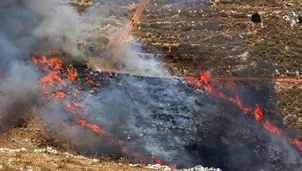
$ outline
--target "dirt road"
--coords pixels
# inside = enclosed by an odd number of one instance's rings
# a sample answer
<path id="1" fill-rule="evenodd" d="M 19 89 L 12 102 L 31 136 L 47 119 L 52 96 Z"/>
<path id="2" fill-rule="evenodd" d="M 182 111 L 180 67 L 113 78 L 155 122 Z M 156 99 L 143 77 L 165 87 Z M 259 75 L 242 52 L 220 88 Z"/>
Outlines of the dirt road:
<path id="1" fill-rule="evenodd" d="M 149 0 L 141 0 L 139 4 L 137 6 L 135 13 L 134 12 L 132 19 L 131 17 L 131 22 L 130 22 L 127 24 L 125 29 L 121 35 L 119 39 L 119 42 L 126 40 L 125 39 L 128 35 L 131 30 L 133 24 L 134 24 L 140 20 L 143 14 L 143 12 L 146 6 L 149 2 Z"/>

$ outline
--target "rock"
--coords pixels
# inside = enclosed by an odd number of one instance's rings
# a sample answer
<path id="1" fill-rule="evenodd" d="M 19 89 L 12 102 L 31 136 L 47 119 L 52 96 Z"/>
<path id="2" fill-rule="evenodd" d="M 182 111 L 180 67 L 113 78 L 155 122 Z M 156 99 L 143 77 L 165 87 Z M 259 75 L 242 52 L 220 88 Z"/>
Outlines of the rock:
<path id="1" fill-rule="evenodd" d="M 278 76 L 280 76 L 281 75 L 279 71 L 276 69 L 275 71 L 275 75 Z"/>
<path id="2" fill-rule="evenodd" d="M 204 167 L 200 165 L 196 166 L 193 168 L 177 170 L 179 171 L 221 171 L 221 169 L 217 168 L 211 168 L 213 167 L 210 168 Z"/>
<path id="3" fill-rule="evenodd" d="M 296 20 L 291 20 L 290 26 L 293 27 L 296 25 Z"/>
<path id="4" fill-rule="evenodd" d="M 147 168 L 152 169 L 160 169 L 166 171 L 170 171 L 173 170 L 169 167 L 164 165 L 157 164 L 153 165 L 149 164 L 147 167 Z"/>
<path id="5" fill-rule="evenodd" d="M 58 154 L 58 151 L 54 149 L 51 147 L 47 147 L 46 151 L 49 153 L 54 154 Z"/>
<path id="6" fill-rule="evenodd" d="M 301 76 L 300 75 L 298 70 L 295 71 L 295 76 L 297 77 Z"/>
<path id="7" fill-rule="evenodd" d="M 294 12 L 292 12 L 292 16 L 296 18 L 297 17 L 299 16 Z"/>
<path id="8" fill-rule="evenodd" d="M 281 18 L 286 21 L 290 21 L 290 17 L 286 15 L 285 15 Z"/>

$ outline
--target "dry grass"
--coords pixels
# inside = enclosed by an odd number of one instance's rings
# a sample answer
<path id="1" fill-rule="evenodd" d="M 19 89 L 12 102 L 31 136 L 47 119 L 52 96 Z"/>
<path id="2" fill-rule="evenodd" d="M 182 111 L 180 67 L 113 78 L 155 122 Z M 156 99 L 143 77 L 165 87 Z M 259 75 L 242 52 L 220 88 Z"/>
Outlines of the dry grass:
<path id="1" fill-rule="evenodd" d="M 145 168 L 143 165 L 134 166 L 130 166 L 128 162 L 122 161 L 101 161 L 99 160 L 86 158 L 82 156 L 68 155 L 63 153 L 53 154 L 49 152 L 36 152 L 32 150 L 20 151 L 5 151 L 1 150 L 0 153 L 1 158 L 0 159 L 0 164 L 3 170 L 18 170 L 22 169 L 45 170 L 84 170 L 82 169 L 89 170 L 103 170 L 110 171 L 123 170 L 127 171 L 132 170 L 142 171 L 153 170 Z"/>

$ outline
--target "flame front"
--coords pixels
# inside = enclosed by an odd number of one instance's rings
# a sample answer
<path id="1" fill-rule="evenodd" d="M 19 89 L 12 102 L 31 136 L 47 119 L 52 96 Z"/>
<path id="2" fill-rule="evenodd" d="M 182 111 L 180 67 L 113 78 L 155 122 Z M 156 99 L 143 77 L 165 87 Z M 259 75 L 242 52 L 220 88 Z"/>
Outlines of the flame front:
<path id="1" fill-rule="evenodd" d="M 57 98 L 65 98 L 66 101 L 71 100 L 65 104 L 65 110 L 73 114 L 74 116 L 74 121 L 80 125 L 91 130 L 99 135 L 107 138 L 113 142 L 122 146 L 126 146 L 125 145 L 124 141 L 100 128 L 98 125 L 89 122 L 83 119 L 89 115 L 88 107 L 71 99 L 70 97 L 74 97 L 78 96 L 78 92 L 79 92 L 77 88 L 72 88 L 70 95 L 63 92 L 69 87 L 68 83 L 76 80 L 77 75 L 77 71 L 72 68 L 67 68 L 67 73 L 65 77 L 63 77 L 62 70 L 64 70 L 63 66 L 64 66 L 62 61 L 56 58 L 52 58 L 48 59 L 44 56 L 43 56 L 39 58 L 31 57 L 37 68 L 35 69 L 39 69 L 45 72 L 45 76 L 40 77 L 40 81 L 42 88 L 43 92 L 48 95 L 51 95 Z M 159 159 L 155 157 L 149 158 L 145 157 L 143 154 L 135 152 L 130 152 L 126 147 L 122 147 L 122 152 L 131 156 L 148 162 L 152 162 L 158 164 L 164 165 L 164 163 Z M 88 84 L 93 84 L 94 82 L 93 78 L 86 77 L 85 79 Z"/>
<path id="2" fill-rule="evenodd" d="M 39 58 L 32 57 L 33 62 L 36 64 L 37 68 L 45 72 L 45 75 L 40 78 L 40 82 L 42 87 L 43 92 L 48 95 L 58 98 L 63 98 L 70 101 L 65 104 L 65 110 L 73 114 L 74 116 L 74 121 L 80 125 L 89 129 L 101 136 L 106 137 L 114 143 L 116 143 L 122 146 L 122 152 L 129 155 L 140 159 L 146 161 L 152 162 L 158 164 L 164 165 L 164 162 L 154 156 L 150 158 L 146 157 L 140 153 L 130 152 L 128 148 L 124 147 L 125 143 L 117 137 L 105 131 L 95 124 L 89 122 L 83 119 L 89 115 L 89 111 L 88 107 L 82 104 L 70 99 L 75 98 L 79 92 L 77 88 L 72 88 L 69 93 L 65 93 L 67 89 L 69 84 L 75 81 L 78 75 L 76 71 L 71 68 L 67 68 L 67 73 L 64 77 L 62 73 L 63 67 L 63 62 L 56 58 L 52 58 L 48 59 L 43 56 Z M 213 84 L 214 80 L 208 74 L 204 73 L 200 73 L 198 80 L 195 77 L 189 76 L 183 78 L 190 84 L 198 88 L 202 87 L 206 91 L 211 94 L 219 97 L 229 101 L 236 105 L 242 110 L 244 114 L 248 114 L 253 115 L 256 121 L 262 124 L 264 128 L 273 134 L 285 139 L 291 144 L 297 147 L 302 152 L 302 142 L 295 138 L 290 137 L 283 131 L 271 122 L 265 118 L 261 104 L 257 104 L 253 107 L 245 106 L 237 93 L 233 90 L 233 97 L 227 96 L 223 91 L 223 87 L 226 86 L 232 89 L 235 85 L 232 81 L 225 85 L 222 84 L 217 81 L 216 80 L 217 84 Z M 94 82 L 93 78 L 86 77 L 85 79 L 88 84 L 93 84 Z"/>
<path id="3" fill-rule="evenodd" d="M 242 101 L 237 93 L 233 91 L 235 98 L 233 97 L 229 97 L 223 93 L 223 88 L 222 90 L 223 85 L 218 82 L 218 85 L 214 85 L 214 79 L 211 79 L 209 75 L 205 73 L 201 72 L 198 79 L 194 78 L 196 77 L 188 76 L 184 77 L 185 80 L 190 84 L 198 88 L 202 88 L 206 91 L 211 94 L 227 100 L 233 103 L 239 107 L 243 112 L 245 114 L 250 114 L 254 116 L 255 120 L 261 123 L 266 130 L 267 130 L 273 134 L 285 139 L 291 144 L 296 146 L 301 152 L 302 150 L 302 142 L 300 141 L 296 138 L 292 138 L 288 136 L 287 136 L 286 132 L 283 131 L 275 125 L 270 121 L 266 119 L 264 113 L 263 114 L 263 109 L 260 104 L 256 104 L 254 108 L 245 106 L 243 105 Z M 234 83 L 229 83 L 228 86 L 230 87 L 234 87 Z M 215 88 L 218 87 L 220 88 Z"/>

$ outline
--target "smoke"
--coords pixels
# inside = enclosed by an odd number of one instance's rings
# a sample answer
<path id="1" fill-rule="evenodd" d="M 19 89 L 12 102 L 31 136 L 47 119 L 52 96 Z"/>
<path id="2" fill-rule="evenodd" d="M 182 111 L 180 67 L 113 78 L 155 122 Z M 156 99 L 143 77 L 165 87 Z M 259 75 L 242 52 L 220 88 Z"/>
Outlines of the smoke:
<path id="1" fill-rule="evenodd" d="M 156 59 L 155 57 L 143 58 L 138 55 L 141 52 L 143 52 L 139 43 L 133 40 L 134 41 L 128 42 L 112 42 L 110 45 L 112 52 L 109 59 L 106 59 L 107 62 L 104 66 L 100 63 L 101 68 L 112 70 L 112 69 L 123 72 L 130 73 L 138 75 L 151 76 L 169 76 L 169 74 L 161 61 Z M 110 61 L 110 65 L 108 65 L 108 61 Z"/>
<path id="2" fill-rule="evenodd" d="M 149 57 L 148 59 L 140 57 L 138 54 L 144 52 L 141 47 L 140 43 L 132 39 L 127 41 L 121 40 L 120 36 L 124 34 L 125 30 L 129 29 L 130 26 L 125 23 L 119 22 L 118 18 L 129 14 L 130 10 L 113 9 L 115 8 L 109 4 L 113 2 L 109 2 L 108 6 L 108 8 L 99 8 L 99 6 L 93 6 L 87 9 L 87 17 L 95 21 L 90 23 L 91 28 L 103 29 L 105 33 L 107 33 L 110 38 L 108 41 L 107 51 L 109 49 L 108 55 L 101 56 L 98 58 L 98 62 L 92 64 L 93 68 L 98 71 L 107 70 L 111 71 L 111 70 L 141 75 L 156 76 L 164 76 L 169 74 L 165 69 L 162 63 L 162 61 L 158 60 L 154 57 Z M 111 17 L 115 18 L 115 20 L 107 21 Z M 131 37 L 130 35 L 126 35 L 126 37 Z M 102 33 L 98 35 L 102 37 Z M 97 16 L 98 20 L 95 19 Z"/>
<path id="3" fill-rule="evenodd" d="M 45 38 L 49 38 L 52 46 L 53 45 L 52 49 L 59 48 L 57 49 L 62 49 L 70 54 L 73 54 L 77 56 L 83 57 L 83 54 L 78 50 L 75 42 L 75 38 L 80 34 L 80 17 L 74 8 L 73 8 L 67 4 L 65 5 L 59 5 L 64 2 L 58 0 L 52 1 L 41 1 L 33 0 L 28 3 L 29 8 L 37 13 L 42 19 L 39 23 L 38 27 L 33 30 L 33 35 L 41 39 Z"/>
<path id="4" fill-rule="evenodd" d="M 203 92 L 187 86 L 187 84 L 175 79 L 143 78 L 130 76 L 121 78 L 112 78 L 102 80 L 98 72 L 95 77 L 98 78 L 95 83 L 104 86 L 94 95 L 89 94 L 90 88 L 85 87 L 76 100 L 87 106 L 89 110 L 89 114 L 86 119 L 125 141 L 123 145 L 132 151 L 156 156 L 170 164 L 174 164 L 180 167 L 188 167 L 200 164 L 207 166 L 214 166 L 223 167 L 230 170 L 236 170 L 243 168 L 252 168 L 249 170 L 256 170 L 279 167 L 284 170 L 288 170 L 294 166 L 299 170 L 300 165 L 299 154 L 287 143 L 266 133 L 264 129 L 252 119 L 244 116 L 243 112 L 231 103 L 217 98 Z M 1 128 L 6 129 L 11 126 L 10 121 L 17 116 L 22 116 L 18 124 L 26 120 L 24 109 L 28 109 L 33 105 L 35 93 L 37 89 L 38 75 L 33 66 L 19 60 L 29 56 L 33 50 L 43 51 L 61 49 L 71 54 L 73 58 L 88 60 L 94 56 L 98 56 L 101 62 L 92 64 L 96 70 L 117 70 L 141 75 L 162 76 L 168 75 L 159 61 L 154 58 L 146 59 L 141 58 L 138 53 L 143 51 L 139 43 L 134 41 L 124 43 L 116 41 L 126 24 L 105 20 L 112 15 L 112 11 L 95 8 L 89 8 L 87 12 L 88 17 L 81 16 L 71 7 L 58 0 L 33 0 L 27 1 L 14 0 L 0 2 L 0 36 L 1 68 L 7 71 L 8 77 L 1 79 L 0 94 L 1 92 L 0 111 L 1 118 Z M 55 100 L 51 108 L 45 111 L 43 117 L 55 137 L 70 140 L 76 145 L 79 150 L 89 153 L 127 155 L 121 153 L 121 147 L 96 134 L 74 123 L 72 114 L 65 111 L 64 105 L 74 99 L 67 99 L 61 100 Z M 99 43 L 92 32 L 84 32 L 90 23 L 91 30 L 104 30 L 103 34 L 111 39 L 101 38 L 104 48 L 99 52 L 94 44 Z M 245 95 L 249 104 L 253 104 L 253 100 L 259 101 L 263 95 L 250 96 L 256 91 L 243 88 L 241 94 Z M 90 50 L 78 48 L 77 43 L 88 42 Z M 96 16 L 103 16 L 104 20 L 99 21 L 92 26 L 90 21 Z M 116 11 L 120 16 L 124 16 L 128 11 Z M 122 87 L 114 85 L 119 81 L 123 83 Z M 114 30 L 115 25 L 121 28 Z"/>
<path id="5" fill-rule="evenodd" d="M 36 72 L 31 65 L 25 64 L 21 62 L 15 62 L 10 64 L 9 69 L 7 72 L 7 77 L 0 80 L 0 94 L 1 99 L 0 104 L 0 118 L 1 116 L 0 125 L 1 125 L 0 130 L 4 132 L 11 128 L 20 126 L 24 126 L 31 115 L 30 115 L 32 107 L 37 104 L 38 98 L 36 95 L 36 91 L 38 90 L 38 76 Z"/>
<path id="6" fill-rule="evenodd" d="M 75 100 L 90 109 L 84 120 L 97 125 L 106 131 L 120 138 L 124 142 L 121 146 L 102 136 L 86 132 L 78 126 L 71 126 L 74 130 L 71 138 L 78 150 L 91 154 L 112 154 L 131 157 L 131 153 L 126 154 L 121 152 L 124 146 L 130 151 L 140 153 L 147 157 L 152 155 L 157 157 L 169 164 L 179 167 L 191 167 L 195 165 L 213 166 L 222 168 L 226 170 L 275 170 L 279 168 L 286 170 L 301 169 L 300 154 L 290 144 L 279 137 L 273 135 L 265 130 L 262 125 L 253 118 L 246 115 L 232 103 L 187 86 L 185 82 L 175 79 L 137 77 L 124 75 L 112 76 L 105 76 L 99 73 L 88 70 L 81 74 L 88 76 L 94 75 L 96 79 L 94 85 L 102 84 L 102 88 L 97 89 L 93 94 L 87 93 L 92 87 L 83 85 L 83 91 Z M 57 105 L 54 110 L 49 112 L 50 120 L 55 120 L 52 125 L 56 125 L 58 120 L 67 120 L 73 116 Z M 238 85 L 238 90 L 243 94 L 244 102 L 252 106 L 257 102 L 267 99 L 265 97 L 249 98 L 248 94 L 255 94 L 255 90 Z M 54 126 L 57 135 L 64 132 Z M 122 82 L 122 86 L 117 85 Z"/>
<path id="7" fill-rule="evenodd" d="M 0 6 L 1 10 L 0 14 L 1 16 L 1 26 L 0 31 L 3 36 L 1 36 L 1 46 L 2 58 L 9 59 L 28 56 L 33 51 L 37 49 L 40 51 L 43 50 L 50 50 L 57 47 L 61 48 L 71 53 L 76 49 L 75 43 L 72 43 L 74 34 L 78 33 L 79 16 L 74 9 L 67 5 L 62 5 L 62 2 L 58 0 L 50 1 L 52 0 L 42 1 L 35 0 L 25 1 L 12 0 L 7 2 L 1 2 Z M 3 51 L 7 45 L 11 45 L 17 52 L 7 51 Z"/>
<path id="8" fill-rule="evenodd" d="M 9 78 L 16 82 L 10 82 L 6 80 L 1 80 L 9 87 L 15 87 L 17 81 L 21 82 L 26 78 L 30 78 L 28 83 L 33 83 L 27 87 L 19 86 L 20 91 L 25 93 L 14 94 L 14 97 L 23 98 L 27 93 L 33 91 L 28 89 L 30 87 L 36 87 L 37 75 L 36 71 L 29 65 L 24 66 L 20 60 L 28 61 L 31 54 L 38 54 L 53 50 L 63 50 L 70 54 L 71 58 L 84 60 L 88 61 L 91 54 L 87 54 L 87 48 L 82 49 L 78 48 L 77 43 L 82 40 L 87 41 L 92 37 L 91 33 L 83 32 L 87 27 L 86 23 L 88 19 L 79 15 L 76 10 L 67 3 L 59 0 L 47 0 L 43 1 L 37 0 L 10 0 L 10 1 L 0 1 L 0 19 L 1 23 L 0 30 L 0 69 L 8 72 Z M 119 66 L 115 69 L 119 69 L 127 71 L 134 70 L 136 74 L 145 73 L 149 73 L 158 75 L 162 75 L 163 72 L 159 62 L 152 60 L 146 60 L 142 59 L 136 55 L 136 49 L 126 44 L 121 44 L 117 43 L 110 51 L 115 51 L 116 48 L 121 50 L 117 53 L 113 52 L 111 57 L 105 59 L 107 63 L 113 63 L 112 66 Z M 101 14 L 106 18 L 112 14 L 112 12 L 119 13 L 123 16 L 129 11 L 110 11 L 106 12 L 97 10 L 88 10 L 88 16 L 93 17 Z M 20 70 L 23 69 L 30 73 L 24 77 L 22 72 L 14 72 L 19 65 Z M 4 102 L 5 101 L 10 101 L 8 96 L 4 96 L 2 107 L 3 109 L 6 103 L 10 107 L 10 104 Z M 93 30 L 99 26 L 107 26 L 104 21 L 97 24 L 99 25 L 93 25 Z M 92 43 L 96 43 L 98 40 L 92 40 Z M 104 66 L 98 65 L 99 66 L 102 71 Z M 110 33 L 114 36 L 119 33 Z M 101 40 L 107 40 L 105 38 Z"/>
<path id="9" fill-rule="evenodd" d="M 0 8 L 0 70 L 5 71 L 6 75 L 0 78 L 2 84 L 0 87 L 2 93 L 0 109 L 1 117 L 1 127 L 3 131 L 20 124 L 25 124 L 28 117 L 27 114 L 38 99 L 34 98 L 38 89 L 38 74 L 33 66 L 25 63 L 30 59 L 30 55 L 33 47 L 37 48 L 38 47 L 47 49 L 51 48 L 46 45 L 42 45 L 43 39 L 50 37 L 54 37 L 55 40 L 51 43 L 58 45 L 67 50 L 73 49 L 69 47 L 70 43 L 65 43 L 58 39 L 61 36 L 65 36 L 70 39 L 72 38 L 71 32 L 62 28 L 67 26 L 76 30 L 77 20 L 77 14 L 73 9 L 68 6 L 61 6 L 58 8 L 52 8 L 63 2 L 60 1 L 54 1 L 24 0 L 11 0 L 9 1 L 0 1 Z"/>

